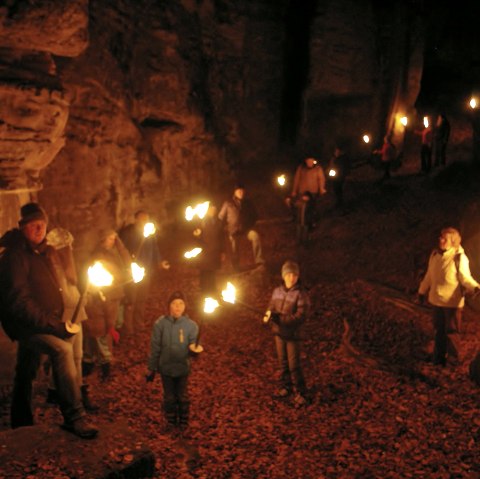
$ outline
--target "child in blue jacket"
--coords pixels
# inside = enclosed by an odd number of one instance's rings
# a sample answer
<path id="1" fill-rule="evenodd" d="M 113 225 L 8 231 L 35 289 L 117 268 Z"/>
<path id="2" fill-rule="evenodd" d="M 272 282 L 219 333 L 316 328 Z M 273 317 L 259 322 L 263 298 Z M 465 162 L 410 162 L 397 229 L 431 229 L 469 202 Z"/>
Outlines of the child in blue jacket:
<path id="1" fill-rule="evenodd" d="M 158 317 L 153 326 L 151 340 L 151 350 L 148 362 L 149 373 L 146 377 L 147 382 L 153 381 L 156 373 L 160 373 L 162 380 L 164 395 L 164 410 L 167 422 L 171 425 L 184 427 L 188 426 L 189 412 L 189 401 L 187 387 L 187 381 L 190 370 L 190 352 L 199 352 L 199 348 L 196 344 L 199 329 L 197 324 L 185 314 L 185 299 L 182 293 L 178 291 L 172 294 L 168 301 L 169 315 Z"/>

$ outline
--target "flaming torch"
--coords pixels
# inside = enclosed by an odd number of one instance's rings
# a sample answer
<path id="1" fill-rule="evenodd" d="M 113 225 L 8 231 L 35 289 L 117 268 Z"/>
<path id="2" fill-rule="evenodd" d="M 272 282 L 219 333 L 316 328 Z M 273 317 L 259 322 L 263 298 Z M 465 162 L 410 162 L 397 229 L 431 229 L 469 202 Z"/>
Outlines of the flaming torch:
<path id="1" fill-rule="evenodd" d="M 140 244 L 136 253 L 133 257 L 138 258 L 142 250 L 145 240 L 156 233 L 156 229 L 154 223 L 150 222 L 146 222 L 144 226 L 143 231 L 143 236 L 141 240 Z"/>
<path id="2" fill-rule="evenodd" d="M 331 168 L 328 173 L 329 177 L 333 177 L 332 178 L 336 176 L 337 174 L 336 170 L 332 168 Z"/>
<path id="3" fill-rule="evenodd" d="M 424 116 L 423 121 L 424 127 L 427 128 L 429 127 L 429 118 L 426 116 Z"/>
<path id="4" fill-rule="evenodd" d="M 370 136 L 368 134 L 364 134 L 362 138 L 365 144 L 368 144 L 370 141 Z"/>
<path id="5" fill-rule="evenodd" d="M 195 247 L 195 248 L 191 250 L 184 253 L 184 257 L 188 259 L 194 258 L 198 256 L 203 250 L 199 247 Z"/>
<path id="6" fill-rule="evenodd" d="M 79 313 L 84 304 L 90 285 L 100 288 L 112 285 L 114 279 L 110 272 L 104 267 L 100 261 L 96 261 L 93 265 L 88 268 L 88 280 L 85 289 L 79 299 L 76 306 L 73 314 L 71 320 L 66 322 L 65 325 L 66 330 L 71 334 L 79 333 L 80 327 L 76 322 Z"/>
<path id="7" fill-rule="evenodd" d="M 224 302 L 232 304 L 237 304 L 253 312 L 264 315 L 264 312 L 244 302 L 237 299 L 236 296 L 236 290 L 235 286 L 231 283 L 227 281 L 227 286 L 222 292 L 222 298 Z"/>
<path id="8" fill-rule="evenodd" d="M 211 314 L 215 312 L 215 311 L 219 306 L 219 302 L 215 299 L 207 296 L 204 300 L 204 305 L 203 312 L 207 314 Z M 199 329 L 195 343 L 191 344 L 189 348 L 192 353 L 198 354 L 204 351 L 204 347 L 199 344 L 203 323 L 202 319 L 199 322 Z"/>
<path id="9" fill-rule="evenodd" d="M 192 221 L 195 216 L 196 216 L 202 220 L 205 216 L 208 210 L 210 202 L 206 200 L 206 202 L 198 204 L 193 207 L 188 205 L 185 211 L 185 219 L 188 221 Z"/>
<path id="10" fill-rule="evenodd" d="M 277 177 L 277 182 L 279 186 L 284 187 L 286 184 L 286 175 L 284 174 L 282 174 Z"/>
<path id="11" fill-rule="evenodd" d="M 469 102 L 469 105 L 472 110 L 475 109 L 476 109 L 477 105 L 477 99 L 474 97 L 472 97 Z"/>
<path id="12" fill-rule="evenodd" d="M 132 262 L 131 265 L 131 270 L 132 280 L 134 283 L 138 283 L 142 281 L 145 275 L 145 268 L 139 266 L 136 262 Z"/>
<path id="13" fill-rule="evenodd" d="M 400 122 L 405 128 L 408 124 L 408 117 L 406 116 L 402 116 L 400 119 Z"/>

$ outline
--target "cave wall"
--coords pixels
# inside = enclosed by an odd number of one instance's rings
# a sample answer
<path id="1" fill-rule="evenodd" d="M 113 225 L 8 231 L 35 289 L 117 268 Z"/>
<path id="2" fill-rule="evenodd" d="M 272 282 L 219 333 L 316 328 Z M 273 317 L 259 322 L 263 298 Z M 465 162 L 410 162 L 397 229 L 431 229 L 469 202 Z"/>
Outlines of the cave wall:
<path id="1" fill-rule="evenodd" d="M 396 2 L 390 7 L 372 0 L 306 0 L 307 11 L 290 0 L 257 0 L 253 2 L 218 0 L 105 0 L 45 1 L 11 0 L 3 10 L 0 37 L 6 40 L 0 54 L 0 97 L 4 98 L 0 112 L 1 231 L 13 226 L 17 219 L 18 205 L 30 199 L 39 199 L 49 211 L 52 223 L 70 229 L 76 238 L 77 250 L 81 256 L 93 246 L 98 229 L 107 226 L 117 228 L 130 221 L 135 210 L 146 207 L 158 222 L 167 224 L 191 196 L 228 188 L 246 165 L 291 160 L 292 167 L 307 146 L 318 156 L 328 158 L 334 141 L 340 136 L 355 142 L 366 128 L 381 133 L 392 117 L 391 102 L 403 103 L 406 108 L 415 101 L 421 72 L 421 41 L 411 42 L 411 29 L 421 40 L 421 26 L 400 21 L 386 22 L 397 8 L 405 16 L 404 2 Z M 36 149 L 16 140 L 31 131 Z M 300 43 L 289 43 L 288 35 L 306 31 Z M 292 130 L 285 135 L 284 123 L 293 117 Z M 300 81 L 289 83 L 292 73 L 299 71 Z M 299 56 L 307 60 L 300 69 Z M 16 148 L 11 148 L 14 129 Z"/>

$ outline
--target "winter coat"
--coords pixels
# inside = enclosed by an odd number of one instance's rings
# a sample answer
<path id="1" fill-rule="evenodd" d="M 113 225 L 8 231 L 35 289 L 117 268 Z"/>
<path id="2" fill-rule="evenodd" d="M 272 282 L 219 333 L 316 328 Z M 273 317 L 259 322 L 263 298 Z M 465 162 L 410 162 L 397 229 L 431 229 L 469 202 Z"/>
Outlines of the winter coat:
<path id="1" fill-rule="evenodd" d="M 224 202 L 218 216 L 218 218 L 226 223 L 226 228 L 229 235 L 235 235 L 248 232 L 254 225 L 258 218 L 253 205 L 248 199 L 241 200 L 235 197 Z"/>
<path id="2" fill-rule="evenodd" d="M 131 259 L 129 254 L 125 247 L 119 238 L 116 238 L 115 244 L 111 249 L 107 249 L 100 245 L 93 251 L 90 262 L 100 261 L 105 268 L 113 277 L 113 282 L 111 286 L 102 287 L 101 290 L 102 297 L 94 288 L 90 288 L 86 307 L 89 319 L 84 325 L 84 331 L 86 335 L 93 337 L 100 337 L 105 335 L 109 329 L 115 326 L 117 318 L 112 316 L 117 312 L 117 309 L 108 303 L 119 303 L 124 297 L 126 284 L 131 278 L 130 269 Z"/>
<path id="3" fill-rule="evenodd" d="M 426 273 L 419 287 L 418 293 L 422 295 L 428 293 L 428 299 L 431 304 L 435 306 L 449 308 L 459 308 L 463 307 L 465 302 L 464 295 L 464 291 L 472 292 L 476 287 L 480 287 L 479 283 L 471 276 L 469 265 L 469 260 L 461 246 L 457 249 L 451 248 L 443 253 L 437 249 L 433 251 L 429 259 L 428 268 Z"/>
<path id="4" fill-rule="evenodd" d="M 150 356 L 148 360 L 148 368 L 152 371 L 158 372 L 163 375 L 171 377 L 178 377 L 188 375 L 190 370 L 189 349 L 189 345 L 195 342 L 197 338 L 199 329 L 197 324 L 186 315 L 183 315 L 176 319 L 171 316 L 162 316 L 156 320 L 153 326 L 151 340 L 151 349 Z"/>
<path id="5" fill-rule="evenodd" d="M 270 323 L 274 334 L 286 340 L 296 340 L 300 339 L 301 327 L 309 314 L 310 306 L 310 301 L 307 292 L 297 283 L 292 288 L 288 289 L 283 285 L 274 289 L 268 308 L 273 314 L 277 312 L 280 316 L 278 324 L 271 320 Z"/>
<path id="6" fill-rule="evenodd" d="M 26 338 L 34 334 L 52 334 L 64 338 L 65 330 L 62 321 L 70 320 L 80 295 L 76 286 L 68 279 L 59 254 L 53 247 L 44 242 L 36 247 L 32 247 L 27 241 L 19 229 L 15 229 L 6 233 L 0 240 L 0 245 L 6 248 L 0 260 L 0 293 L 1 315 L 2 324 L 8 336 L 13 340 Z"/>
<path id="7" fill-rule="evenodd" d="M 326 192 L 325 185 L 325 176 L 322 168 L 319 164 L 310 168 L 303 164 L 296 169 L 293 183 L 292 196 L 299 196 L 306 193 L 309 193 L 315 196 L 320 196 Z"/>

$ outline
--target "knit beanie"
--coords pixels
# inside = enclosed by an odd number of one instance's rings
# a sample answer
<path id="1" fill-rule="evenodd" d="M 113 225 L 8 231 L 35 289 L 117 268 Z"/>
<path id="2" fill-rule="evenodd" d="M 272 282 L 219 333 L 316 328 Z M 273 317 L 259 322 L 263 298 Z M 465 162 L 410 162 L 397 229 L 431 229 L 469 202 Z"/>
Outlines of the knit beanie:
<path id="1" fill-rule="evenodd" d="M 288 260 L 284 263 L 282 267 L 281 272 L 282 279 L 284 278 L 286 274 L 291 273 L 296 274 L 294 275 L 299 276 L 300 272 L 299 266 L 296 262 Z"/>
<path id="2" fill-rule="evenodd" d="M 174 300 L 179 299 L 186 303 L 185 297 L 181 291 L 175 291 L 169 297 L 167 306 L 170 307 L 170 305 Z"/>
<path id="3" fill-rule="evenodd" d="M 19 222 L 19 226 L 21 227 L 27 224 L 32 221 L 41 220 L 48 222 L 48 217 L 44 209 L 37 203 L 32 202 L 26 204 L 22 206 L 20 211 L 21 213 L 21 218 Z"/>

